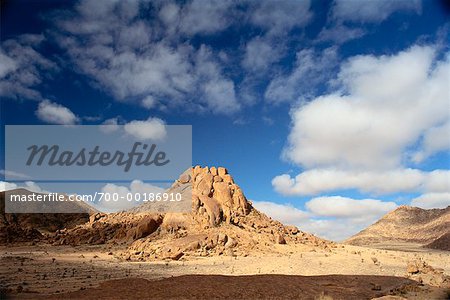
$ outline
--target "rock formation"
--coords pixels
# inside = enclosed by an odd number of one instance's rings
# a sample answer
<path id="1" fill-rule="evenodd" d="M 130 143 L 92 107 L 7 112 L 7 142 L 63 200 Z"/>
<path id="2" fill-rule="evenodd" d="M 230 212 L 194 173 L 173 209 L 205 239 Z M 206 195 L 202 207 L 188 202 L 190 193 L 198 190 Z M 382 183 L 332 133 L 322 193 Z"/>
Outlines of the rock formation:
<path id="1" fill-rule="evenodd" d="M 149 212 L 149 204 L 145 203 L 127 212 L 108 214 L 99 214 L 92 216 L 90 221 L 73 229 L 60 231 L 54 237 L 54 244 L 121 243 L 127 245 L 127 250 L 119 255 L 125 259 L 179 259 L 186 256 L 229 255 L 245 255 L 260 251 L 273 251 L 275 246 L 290 243 L 303 243 L 325 248 L 336 246 L 332 243 L 303 232 L 292 226 L 285 226 L 254 209 L 232 177 L 225 168 L 205 167 L 196 166 L 182 174 L 167 191 L 181 191 L 184 196 L 191 195 L 192 209 L 190 213 L 166 213 L 162 214 Z"/>
<path id="2" fill-rule="evenodd" d="M 416 259 L 407 263 L 407 267 L 406 271 L 407 271 L 406 277 L 417 281 L 423 283 L 433 286 L 440 287 L 444 286 L 450 288 L 450 277 L 444 274 L 443 269 L 438 269 L 434 268 L 427 263 L 421 259 Z"/>

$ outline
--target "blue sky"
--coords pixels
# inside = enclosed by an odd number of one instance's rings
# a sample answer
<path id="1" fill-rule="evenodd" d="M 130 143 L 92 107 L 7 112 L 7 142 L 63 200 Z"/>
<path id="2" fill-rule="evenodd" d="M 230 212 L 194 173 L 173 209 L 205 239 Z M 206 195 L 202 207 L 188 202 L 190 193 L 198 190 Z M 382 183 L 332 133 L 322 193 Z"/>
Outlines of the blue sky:
<path id="1" fill-rule="evenodd" d="M 450 205 L 450 95 L 449 8 L 445 1 L 254 1 L 137 1 L 2 1 L 1 21 L 0 86 L 2 127 L 6 124 L 124 124 L 137 120 L 161 120 L 167 124 L 187 124 L 193 126 L 193 164 L 226 166 L 255 206 L 277 219 L 332 239 L 342 239 L 358 231 L 398 205 L 411 204 L 428 208 Z"/>

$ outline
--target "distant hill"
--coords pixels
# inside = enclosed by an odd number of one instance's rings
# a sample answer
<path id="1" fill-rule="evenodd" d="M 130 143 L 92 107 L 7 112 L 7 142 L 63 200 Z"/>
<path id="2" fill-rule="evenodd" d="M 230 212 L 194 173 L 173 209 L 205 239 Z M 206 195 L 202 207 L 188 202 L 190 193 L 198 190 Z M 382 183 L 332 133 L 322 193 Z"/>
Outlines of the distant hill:
<path id="1" fill-rule="evenodd" d="M 25 242 L 42 239 L 44 233 L 52 233 L 60 229 L 70 228 L 88 221 L 90 214 L 98 212 L 94 208 L 83 202 L 64 202 L 60 204 L 56 203 L 52 205 L 60 205 L 59 211 L 63 211 L 62 208 L 66 208 L 69 211 L 81 211 L 78 213 L 5 213 L 5 192 L 0 192 L 0 244 L 15 242 Z M 19 195 L 25 195 L 33 193 L 25 189 L 15 189 L 7 192 Z M 30 211 L 34 211 L 32 205 L 39 205 L 29 201 Z"/>
<path id="2" fill-rule="evenodd" d="M 375 223 L 345 241 L 348 244 L 363 246 L 372 246 L 378 244 L 397 242 L 401 242 L 421 244 L 430 248 L 445 250 L 450 250 L 449 240 L 450 234 L 450 206 L 444 209 L 423 209 L 415 207 L 406 206 L 402 206 L 387 214 Z"/>

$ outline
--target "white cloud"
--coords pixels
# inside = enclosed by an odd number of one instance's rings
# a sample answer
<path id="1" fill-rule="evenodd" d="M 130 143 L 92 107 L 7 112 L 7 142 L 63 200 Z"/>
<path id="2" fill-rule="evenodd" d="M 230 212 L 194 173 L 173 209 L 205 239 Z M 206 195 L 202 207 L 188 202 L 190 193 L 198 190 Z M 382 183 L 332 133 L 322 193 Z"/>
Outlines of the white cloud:
<path id="1" fill-rule="evenodd" d="M 318 195 L 335 191 L 356 190 L 363 194 L 424 193 L 412 201 L 411 204 L 429 208 L 446 206 L 450 189 L 450 170 L 434 170 L 426 171 L 409 167 L 420 153 L 422 160 L 437 152 L 449 150 L 448 128 L 450 95 L 447 82 L 450 77 L 450 55 L 437 61 L 435 51 L 432 47 L 416 46 L 396 54 L 376 57 L 371 55 L 353 57 L 344 63 L 336 79 L 329 82 L 335 91 L 301 104 L 291 110 L 292 126 L 283 155 L 286 159 L 302 167 L 304 171 L 293 178 L 290 174 L 278 175 L 271 182 L 277 192 L 287 196 L 304 195 Z M 349 233 L 355 233 L 396 207 L 395 203 L 370 199 L 356 200 L 334 196 L 311 199 L 305 206 L 311 215 L 309 223 L 300 223 L 304 228 L 330 238 L 327 230 L 337 229 Z M 339 234 L 344 239 L 347 234 Z"/>
<path id="2" fill-rule="evenodd" d="M 14 39 L 10 39 L 2 42 L 2 49 L 0 49 L 0 97 L 16 99 L 25 99 L 42 100 L 41 94 L 38 90 L 39 86 L 47 76 L 48 77 L 59 69 L 56 64 L 46 58 L 38 52 L 40 44 L 44 36 L 27 34 L 19 36 Z"/>
<path id="3" fill-rule="evenodd" d="M 331 196 L 327 197 L 320 197 L 314 198 L 306 203 L 307 209 L 317 216 L 344 218 L 359 218 L 363 219 L 370 218 L 370 219 L 377 218 L 395 209 L 398 205 L 393 202 L 385 202 L 373 199 L 363 199 L 359 200 L 338 196 Z"/>
<path id="4" fill-rule="evenodd" d="M 450 192 L 446 193 L 427 193 L 420 196 L 412 200 L 410 205 L 413 206 L 422 208 L 426 209 L 437 208 L 445 208 L 450 205 Z"/>
<path id="5" fill-rule="evenodd" d="M 381 171 L 369 171 L 326 169 L 311 169 L 299 174 L 293 178 L 287 174 L 277 176 L 272 180 L 272 184 L 275 190 L 281 194 L 289 196 L 298 195 L 317 195 L 321 193 L 340 190 L 356 189 L 363 192 L 377 194 L 389 194 L 401 192 L 441 192 L 450 191 L 450 170 L 435 170 L 430 172 L 426 172 L 415 169 L 396 169 Z"/>
<path id="6" fill-rule="evenodd" d="M 397 11 L 411 11 L 417 13 L 421 13 L 421 4 L 420 0 L 394 0 L 396 1 L 388 0 L 366 1 L 352 0 L 335 0 L 332 10 L 332 18 L 343 21 L 347 20 L 357 22 L 380 22 L 388 18 L 392 14 Z"/>
<path id="7" fill-rule="evenodd" d="M 150 109 L 154 108 L 157 102 L 155 98 L 153 96 L 149 95 L 142 100 L 142 106 L 148 109 Z"/>
<path id="8" fill-rule="evenodd" d="M 310 214 L 297 208 L 290 204 L 280 204 L 272 202 L 266 201 L 252 201 L 252 203 L 255 208 L 271 217 L 275 220 L 277 220 L 285 224 L 294 225 L 292 224 L 297 224 L 301 221 L 309 218 Z"/>
<path id="9" fill-rule="evenodd" d="M 17 185 L 14 183 L 7 182 L 3 181 L 0 181 L 0 192 L 11 190 L 13 190 L 17 188 Z"/>
<path id="10" fill-rule="evenodd" d="M 39 193 L 50 193 L 50 192 L 44 189 L 34 182 L 32 181 L 26 181 L 24 186 L 21 186 L 24 188 L 32 192 Z"/>
<path id="11" fill-rule="evenodd" d="M 3 78 L 10 73 L 16 70 L 17 69 L 17 65 L 15 61 L 11 58 L 5 54 L 4 55 L 3 51 L 0 51 L 0 78 Z"/>
<path id="12" fill-rule="evenodd" d="M 160 193 L 164 192 L 164 189 L 150 184 L 145 183 L 139 180 L 133 180 L 129 187 L 117 185 L 109 183 L 102 187 L 101 192 L 110 195 L 109 199 L 113 199 L 113 194 L 118 194 L 118 201 L 104 201 L 94 204 L 98 209 L 105 212 L 115 212 L 132 208 L 143 203 L 136 201 L 128 201 L 127 194 L 131 193 L 133 197 L 137 194 L 152 193 Z"/>
<path id="13" fill-rule="evenodd" d="M 435 61 L 433 48 L 416 46 L 395 55 L 375 57 L 368 55 L 351 58 L 342 68 L 335 83 L 342 91 L 319 97 L 293 110 L 292 115 L 293 126 L 288 139 L 288 145 L 284 153 L 286 158 L 307 168 L 320 167 L 328 167 L 374 169 L 389 169 L 401 166 L 405 151 L 419 140 L 420 136 L 429 129 L 440 124 L 449 119 L 449 110 L 450 92 L 448 88 L 448 79 L 450 75 L 450 60 Z"/>
<path id="14" fill-rule="evenodd" d="M 180 6 L 174 3 L 150 3 L 135 1 L 131 3 L 115 2 L 111 1 L 101 7 L 94 0 L 82 1 L 76 7 L 76 12 L 68 17 L 54 19 L 58 28 L 53 33 L 58 44 L 66 53 L 76 71 L 91 78 L 93 86 L 102 89 L 113 96 L 117 101 L 138 103 L 147 108 L 168 109 L 180 109 L 193 112 L 211 112 L 219 114 L 230 114 L 239 110 L 240 106 L 236 99 L 234 81 L 224 75 L 217 53 L 204 45 L 193 47 L 187 42 L 179 42 L 182 36 L 198 34 L 208 34 L 222 30 L 228 26 L 228 6 L 234 3 L 227 1 L 216 1 L 212 2 L 192 1 Z M 144 18 L 139 15 L 139 6 L 153 6 L 149 10 L 160 18 Z"/>
<path id="15" fill-rule="evenodd" d="M 221 113 L 225 114 L 229 114 L 239 110 L 240 105 L 237 103 L 235 94 L 234 85 L 232 81 L 220 79 L 216 81 L 211 81 L 205 84 L 203 88 L 204 90 L 204 95 L 205 99 L 210 107 L 214 107 L 215 111 Z"/>
<path id="16" fill-rule="evenodd" d="M 144 121 L 137 121 L 139 120 L 132 121 L 124 125 L 125 132 L 139 139 L 144 140 L 161 140 L 165 138 L 167 134 L 165 122 L 158 118 L 150 118 Z"/>
<path id="17" fill-rule="evenodd" d="M 305 231 L 330 240 L 341 241 L 355 234 L 373 223 L 387 213 L 395 209 L 398 206 L 393 202 L 387 202 L 371 199 L 365 199 L 359 200 L 336 196 L 329 197 L 320 197 L 312 199 L 305 203 L 306 211 L 301 210 L 292 206 L 291 204 L 280 204 L 272 202 L 262 201 L 253 201 L 254 206 L 259 210 L 276 220 L 280 221 L 284 224 L 295 225 L 301 230 Z"/>
<path id="18" fill-rule="evenodd" d="M 119 118 L 117 117 L 113 118 L 111 118 L 104 121 L 99 127 L 102 132 L 107 133 L 115 132 L 115 131 L 119 130 L 120 126 L 118 125 L 119 121 Z"/>
<path id="19" fill-rule="evenodd" d="M 194 0 L 187 3 L 187 4 L 183 9 L 180 24 L 180 29 L 181 31 L 190 35 L 199 34 L 209 34 L 221 31 L 225 29 L 230 25 L 232 18 L 230 15 L 232 11 L 231 6 L 233 5 L 233 1 L 227 0 L 214 0 L 208 1 L 198 0 Z M 170 15 L 167 11 L 164 13 L 164 17 Z"/>
<path id="20" fill-rule="evenodd" d="M 427 192 L 434 192 L 439 193 L 446 192 L 450 192 L 450 170 L 435 170 L 428 173 L 426 179 L 424 183 L 424 190 Z"/>
<path id="21" fill-rule="evenodd" d="M 267 71 L 273 63 L 277 62 L 281 58 L 282 52 L 282 48 L 281 43 L 268 38 L 256 37 L 249 41 L 246 45 L 245 50 L 245 54 L 242 62 L 242 66 L 247 70 L 254 73 Z"/>
<path id="22" fill-rule="evenodd" d="M 76 124 L 80 119 L 68 108 L 56 103 L 45 100 L 39 103 L 38 108 L 36 112 L 36 116 L 43 121 L 51 124 L 70 125 Z"/>
<path id="23" fill-rule="evenodd" d="M 331 47 L 319 52 L 313 49 L 304 49 L 297 52 L 295 65 L 292 71 L 286 74 L 281 74 L 273 78 L 269 84 L 265 92 L 265 97 L 268 102 L 273 103 L 291 102 L 301 97 L 306 98 L 311 95 L 315 94 L 317 86 L 325 80 L 332 74 L 331 70 L 334 68 L 337 62 L 337 48 Z"/>
<path id="24" fill-rule="evenodd" d="M 22 188 L 32 192 L 39 193 L 48 193 L 50 192 L 42 188 L 34 182 L 32 181 L 28 181 L 24 182 L 24 185 L 19 185 L 15 183 L 10 182 L 0 181 L 0 192 L 3 191 L 18 189 Z"/>
<path id="25" fill-rule="evenodd" d="M 310 9 L 310 0 L 300 1 L 280 1 L 268 0 L 266 1 L 257 1 L 255 7 L 250 7 L 249 9 L 252 13 L 250 17 L 251 23 L 269 31 L 269 34 L 277 34 L 284 33 L 295 27 L 301 27 L 307 24 L 311 20 L 313 15 Z"/>

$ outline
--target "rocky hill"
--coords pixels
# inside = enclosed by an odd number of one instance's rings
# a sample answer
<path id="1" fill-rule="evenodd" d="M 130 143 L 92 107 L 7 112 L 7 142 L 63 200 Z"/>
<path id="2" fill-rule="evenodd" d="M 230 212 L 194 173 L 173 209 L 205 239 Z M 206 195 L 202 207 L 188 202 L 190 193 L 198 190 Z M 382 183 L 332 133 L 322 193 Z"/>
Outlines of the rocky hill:
<path id="1" fill-rule="evenodd" d="M 120 254 L 123 258 L 130 260 L 162 259 L 166 258 L 179 259 L 184 256 L 235 255 L 246 255 L 260 251 L 273 251 L 276 245 L 291 243 L 301 243 L 324 248 L 336 247 L 332 242 L 325 241 L 314 236 L 303 232 L 292 226 L 286 226 L 270 218 L 256 210 L 246 198 L 242 191 L 225 168 L 205 167 L 196 166 L 182 174 L 174 183 L 168 191 L 178 191 L 185 195 L 189 195 L 192 210 L 188 213 L 155 213 L 149 212 L 149 204 L 145 204 L 126 212 L 107 214 L 100 213 L 92 215 L 89 222 L 69 230 L 58 231 L 53 240 L 55 244 L 125 244 L 127 249 Z"/>
<path id="2" fill-rule="evenodd" d="M 80 211 L 80 213 L 5 213 L 5 192 L 0 192 L 0 244 L 20 242 L 38 241 L 44 239 L 46 234 L 55 232 L 60 229 L 71 228 L 77 225 L 82 224 L 89 220 L 89 215 L 96 212 L 92 207 L 88 207 L 87 204 L 79 202 L 64 202 L 62 203 L 68 211 Z M 8 193 L 19 195 L 26 195 L 31 193 L 30 191 L 23 189 L 8 191 Z M 30 202 L 22 205 L 29 205 L 27 211 L 33 211 L 32 205 L 39 205 L 34 203 Z M 53 205 L 59 205 L 58 203 Z"/>
<path id="3" fill-rule="evenodd" d="M 450 232 L 447 232 L 440 237 L 430 243 L 425 246 L 426 248 L 443 250 L 450 251 Z"/>
<path id="4" fill-rule="evenodd" d="M 423 209 L 415 207 L 401 206 L 383 217 L 375 223 L 347 240 L 346 243 L 355 245 L 366 246 L 385 243 L 400 242 L 414 243 L 426 245 L 429 244 L 431 248 L 449 250 L 450 246 L 448 237 L 450 232 L 450 206 L 444 209 Z"/>

